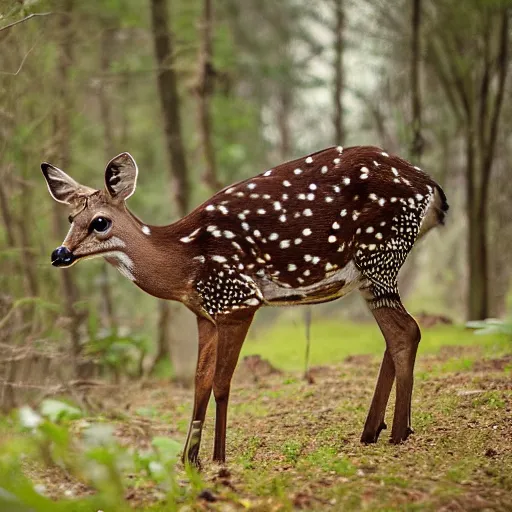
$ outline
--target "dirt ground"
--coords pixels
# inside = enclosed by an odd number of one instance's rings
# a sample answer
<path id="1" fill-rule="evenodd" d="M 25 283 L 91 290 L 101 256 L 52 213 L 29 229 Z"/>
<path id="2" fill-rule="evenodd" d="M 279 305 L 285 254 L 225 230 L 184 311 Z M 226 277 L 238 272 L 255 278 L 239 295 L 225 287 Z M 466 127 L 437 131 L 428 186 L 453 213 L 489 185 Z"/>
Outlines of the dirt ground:
<path id="1" fill-rule="evenodd" d="M 362 446 L 359 439 L 380 362 L 372 356 L 355 356 L 336 366 L 312 368 L 309 384 L 298 375 L 272 371 L 263 363 L 260 371 L 252 360 L 242 363 L 232 390 L 230 403 L 226 467 L 220 467 L 210 462 L 213 445 L 213 409 L 210 403 L 201 452 L 203 485 L 194 502 L 182 507 L 186 510 L 383 510 L 499 511 L 512 510 L 512 356 L 495 359 L 478 358 L 478 348 L 448 347 L 435 356 L 423 356 L 417 366 L 413 405 L 413 426 L 416 432 L 404 445 L 394 446 L 388 443 L 389 430 L 383 432 L 377 445 Z M 149 447 L 153 436 L 165 436 L 184 441 L 192 404 L 192 391 L 164 383 L 148 382 L 142 386 L 129 387 L 91 397 L 110 413 L 102 418 L 116 425 L 116 434 L 123 444 L 141 450 Z M 75 496 L 92 492 L 86 486 L 58 472 L 46 470 L 33 475 L 53 497 Z M 164 496 L 154 483 L 137 475 L 126 475 L 133 480 L 126 496 L 135 509 L 154 504 L 156 510 L 165 510 L 159 502 Z M 461 368 L 460 360 L 473 355 L 474 362 Z M 187 477 L 181 468 L 180 485 L 188 486 Z M 391 426 L 393 395 L 386 419 Z"/>

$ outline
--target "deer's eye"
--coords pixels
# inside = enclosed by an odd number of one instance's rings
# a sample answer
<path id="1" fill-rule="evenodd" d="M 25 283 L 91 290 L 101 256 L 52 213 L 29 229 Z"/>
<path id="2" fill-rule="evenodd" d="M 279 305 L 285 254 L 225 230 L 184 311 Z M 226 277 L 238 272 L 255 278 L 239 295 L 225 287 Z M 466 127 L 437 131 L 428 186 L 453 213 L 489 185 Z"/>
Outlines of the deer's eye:
<path id="1" fill-rule="evenodd" d="M 100 233 L 104 232 L 111 226 L 111 222 L 110 220 L 103 217 L 97 217 L 92 222 L 91 221 L 90 228 L 96 232 Z"/>

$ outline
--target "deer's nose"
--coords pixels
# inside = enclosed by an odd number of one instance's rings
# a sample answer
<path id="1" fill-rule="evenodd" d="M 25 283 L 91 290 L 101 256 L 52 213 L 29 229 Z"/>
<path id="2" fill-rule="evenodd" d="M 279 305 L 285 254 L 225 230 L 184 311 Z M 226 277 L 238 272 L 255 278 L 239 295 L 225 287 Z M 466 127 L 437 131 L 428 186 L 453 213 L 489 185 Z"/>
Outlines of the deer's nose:
<path id="1" fill-rule="evenodd" d="M 73 253 L 69 251 L 66 247 L 60 246 L 52 252 L 51 257 L 51 261 L 52 265 L 57 267 L 64 266 L 68 266 L 72 264 L 74 260 Z"/>

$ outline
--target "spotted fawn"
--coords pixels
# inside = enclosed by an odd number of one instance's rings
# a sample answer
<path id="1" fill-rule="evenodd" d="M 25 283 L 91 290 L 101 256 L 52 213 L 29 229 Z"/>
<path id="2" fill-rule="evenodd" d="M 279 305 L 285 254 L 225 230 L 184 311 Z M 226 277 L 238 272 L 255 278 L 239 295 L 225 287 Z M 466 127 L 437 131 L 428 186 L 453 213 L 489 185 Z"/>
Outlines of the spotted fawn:
<path id="1" fill-rule="evenodd" d="M 104 190 L 97 190 L 81 185 L 52 164 L 42 163 L 42 169 L 52 198 L 71 207 L 70 229 L 62 245 L 52 253 L 52 265 L 67 268 L 81 260 L 101 256 L 142 289 L 153 296 L 181 302 L 197 315 L 199 349 L 197 364 L 193 413 L 183 456 L 184 461 L 197 463 L 203 425 L 212 389 L 217 403 L 213 459 L 224 463 L 228 403 L 231 381 L 241 348 L 255 313 L 260 307 L 320 303 L 337 299 L 356 289 L 361 291 L 385 338 L 386 346 L 374 394 L 361 438 L 363 443 L 375 443 L 385 427 L 384 416 L 392 385 L 396 377 L 396 403 L 390 441 L 394 443 L 405 441 L 411 432 L 411 401 L 414 365 L 420 334 L 418 326 L 402 304 L 397 286 L 397 274 L 416 241 L 432 228 L 442 223 L 448 208 L 445 195 L 439 185 L 420 169 L 375 147 L 332 147 L 272 168 L 254 177 L 226 187 L 182 219 L 168 226 L 146 225 L 127 209 L 126 201 L 135 191 L 138 170 L 134 159 L 127 153 L 120 154 L 106 165 Z"/>

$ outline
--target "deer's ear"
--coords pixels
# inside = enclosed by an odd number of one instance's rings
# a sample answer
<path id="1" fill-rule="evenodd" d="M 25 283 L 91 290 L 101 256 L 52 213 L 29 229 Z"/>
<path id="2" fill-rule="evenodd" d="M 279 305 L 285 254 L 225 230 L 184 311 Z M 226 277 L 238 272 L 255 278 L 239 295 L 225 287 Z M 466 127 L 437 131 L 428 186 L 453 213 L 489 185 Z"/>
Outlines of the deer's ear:
<path id="1" fill-rule="evenodd" d="M 71 205 L 83 198 L 95 192 L 94 189 L 81 185 L 63 171 L 49 163 L 45 162 L 41 164 L 41 169 L 45 178 L 51 196 L 58 202 Z"/>
<path id="2" fill-rule="evenodd" d="M 108 192 L 112 198 L 126 200 L 135 192 L 138 170 L 135 160 L 129 153 L 122 153 L 114 158 L 107 164 L 105 172 L 105 185 Z"/>

